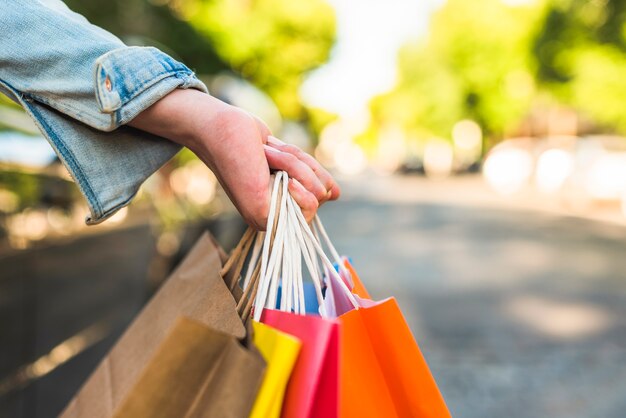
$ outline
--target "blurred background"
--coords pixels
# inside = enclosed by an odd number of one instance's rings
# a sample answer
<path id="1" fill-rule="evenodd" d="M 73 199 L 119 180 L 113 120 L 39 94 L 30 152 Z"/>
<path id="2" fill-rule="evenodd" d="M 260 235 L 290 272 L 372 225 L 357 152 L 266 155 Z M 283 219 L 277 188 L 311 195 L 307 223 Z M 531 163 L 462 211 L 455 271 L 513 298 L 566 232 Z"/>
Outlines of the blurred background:
<path id="1" fill-rule="evenodd" d="M 455 417 L 623 417 L 626 406 L 626 228 L 626 7 L 626 0 L 144 0 L 66 0 L 69 7 L 133 45 L 155 45 L 193 68 L 217 97 L 261 116 L 279 138 L 308 150 L 334 172 L 344 189 L 341 201 L 323 206 L 320 213 L 339 250 L 349 255 L 376 298 L 396 295 Z M 86 204 L 48 144 L 20 108 L 0 96 L 0 417 L 47 417 L 57 415 L 134 316 L 203 230 L 209 229 L 227 249 L 237 241 L 245 227 L 208 169 L 185 150 L 146 182 L 134 203 L 100 226 L 85 227 Z"/>

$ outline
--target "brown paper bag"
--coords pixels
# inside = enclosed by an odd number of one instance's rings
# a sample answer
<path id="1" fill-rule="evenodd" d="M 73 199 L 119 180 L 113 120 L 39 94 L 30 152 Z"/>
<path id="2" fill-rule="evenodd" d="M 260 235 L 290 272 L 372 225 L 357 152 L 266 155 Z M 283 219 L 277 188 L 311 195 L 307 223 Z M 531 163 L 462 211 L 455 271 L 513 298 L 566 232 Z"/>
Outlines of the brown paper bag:
<path id="1" fill-rule="evenodd" d="M 236 310 L 236 305 L 232 295 L 219 274 L 221 267 L 220 253 L 208 234 L 204 234 L 199 240 L 181 264 L 150 301 L 122 336 L 118 342 L 100 364 L 62 414 L 61 418 L 107 418 L 112 416 L 139 379 L 140 375 L 179 317 L 185 316 L 208 326 L 213 330 L 241 339 L 245 336 L 245 329 Z"/>
<path id="2" fill-rule="evenodd" d="M 201 323 L 182 317 L 177 322 L 170 334 L 159 347 L 131 392 L 122 403 L 115 414 L 115 418 L 161 417 L 210 418 L 248 417 L 261 382 L 265 364 L 257 350 L 244 348 L 234 336 L 219 332 Z"/>

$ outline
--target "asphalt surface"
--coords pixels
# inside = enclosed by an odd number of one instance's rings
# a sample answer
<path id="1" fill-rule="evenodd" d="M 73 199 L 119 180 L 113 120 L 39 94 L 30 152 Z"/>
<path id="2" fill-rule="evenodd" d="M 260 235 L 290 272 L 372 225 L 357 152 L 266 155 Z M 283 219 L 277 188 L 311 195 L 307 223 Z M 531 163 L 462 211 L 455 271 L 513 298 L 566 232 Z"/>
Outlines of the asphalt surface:
<path id="1" fill-rule="evenodd" d="M 518 211 L 508 205 L 478 203 L 471 189 L 448 184 L 434 185 L 423 180 L 388 178 L 346 183 L 342 201 L 322 207 L 321 217 L 338 249 L 350 255 L 363 280 L 375 298 L 396 296 L 454 417 L 465 418 L 506 417 L 510 418 L 561 417 L 582 417 L 623 418 L 626 414 L 626 231 L 623 226 L 529 210 Z M 446 187 L 445 199 L 425 189 Z"/>

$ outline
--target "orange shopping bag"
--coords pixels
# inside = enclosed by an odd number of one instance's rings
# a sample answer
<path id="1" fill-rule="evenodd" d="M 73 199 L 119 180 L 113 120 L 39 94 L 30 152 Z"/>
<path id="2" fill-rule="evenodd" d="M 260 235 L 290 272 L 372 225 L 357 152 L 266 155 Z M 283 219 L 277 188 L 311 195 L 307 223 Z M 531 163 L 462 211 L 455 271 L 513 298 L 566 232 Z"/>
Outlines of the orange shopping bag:
<path id="1" fill-rule="evenodd" d="M 378 302 L 361 299 L 359 309 L 352 310 L 339 316 L 341 345 L 340 354 L 340 375 L 341 417 L 404 417 L 437 418 L 451 417 L 447 407 L 424 358 L 394 298 Z"/>
<path id="2" fill-rule="evenodd" d="M 349 261 L 347 257 L 343 257 L 343 263 L 346 268 L 350 274 L 352 281 L 353 285 L 352 292 L 356 295 L 362 298 L 371 299 L 371 297 L 367 290 Z"/>
<path id="3" fill-rule="evenodd" d="M 333 299 L 324 303 L 333 308 L 340 323 L 340 416 L 344 418 L 385 417 L 450 418 L 450 413 L 425 360 L 394 298 L 373 302 L 357 274 L 346 258 L 341 259 L 332 245 L 320 221 L 316 218 L 315 225 L 319 235 L 324 239 L 338 266 L 339 272 L 327 270 L 327 298 Z"/>

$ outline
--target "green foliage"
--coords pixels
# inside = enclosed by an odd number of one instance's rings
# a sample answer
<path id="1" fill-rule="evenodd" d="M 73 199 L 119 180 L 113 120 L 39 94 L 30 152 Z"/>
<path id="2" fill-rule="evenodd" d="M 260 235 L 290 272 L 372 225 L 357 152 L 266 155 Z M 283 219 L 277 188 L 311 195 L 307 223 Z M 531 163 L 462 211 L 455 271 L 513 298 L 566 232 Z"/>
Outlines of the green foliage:
<path id="1" fill-rule="evenodd" d="M 569 84 L 567 91 L 570 104 L 582 112 L 600 125 L 612 128 L 622 133 L 626 133 L 626 55 L 613 45 L 597 45 L 585 49 L 578 54 L 572 70 L 572 80 Z"/>
<path id="2" fill-rule="evenodd" d="M 6 96 L 0 93 L 0 131 L 11 130 L 10 126 L 5 126 L 5 123 L 3 123 L 3 119 L 1 114 L 5 111 L 12 111 L 10 110 L 19 111 L 23 109 L 17 104 L 11 100 Z"/>
<path id="3" fill-rule="evenodd" d="M 606 129 L 626 135 L 626 76 L 626 0 L 538 0 L 513 7 L 500 0 L 448 0 L 432 19 L 428 36 L 420 41 L 407 44 L 399 55 L 399 82 L 394 90 L 373 100 L 371 106 L 373 118 L 372 126 L 365 137 L 371 138 L 387 124 L 402 126 L 412 136 L 424 138 L 431 136 L 449 137 L 453 124 L 461 118 L 471 118 L 482 126 L 490 140 L 501 137 L 517 128 L 532 110 L 558 105 L 576 110 L 582 117 L 595 123 L 596 129 Z"/>
<path id="4" fill-rule="evenodd" d="M 210 39 L 200 35 L 189 23 L 178 18 L 167 5 L 167 2 L 162 2 L 142 0 L 110 0 L 106 2 L 99 0 L 66 0 L 67 5 L 75 11 L 85 16 L 93 23 L 110 31 L 128 43 L 138 45 L 151 45 L 156 46 L 180 60 L 200 74 L 211 74 L 229 68 L 215 53 L 215 49 Z"/>
<path id="5" fill-rule="evenodd" d="M 453 124 L 463 118 L 471 118 L 480 123 L 488 134 L 500 135 L 523 116 L 529 108 L 535 88 L 532 75 L 533 63 L 531 58 L 532 30 L 541 11 L 541 5 L 510 7 L 499 0 L 482 0 L 478 1 L 450 0 L 433 16 L 428 38 L 406 45 L 399 55 L 399 83 L 393 91 L 374 100 L 371 105 L 374 124 L 381 126 L 389 122 L 403 127 L 419 138 L 434 136 L 449 137 Z"/>
<path id="6" fill-rule="evenodd" d="M 244 76 L 269 94 L 276 103 L 283 115 L 295 119 L 303 117 L 298 91 L 303 79 L 303 74 L 320 65 L 328 59 L 330 49 L 335 39 L 335 17 L 332 8 L 323 0 L 294 1 L 290 0 L 181 0 L 181 10 L 184 18 L 188 20 L 194 28 L 211 40 L 219 57 Z"/>
<path id="7" fill-rule="evenodd" d="M 14 193 L 19 197 L 19 210 L 29 207 L 36 206 L 40 202 L 42 190 L 41 187 L 41 183 L 37 177 L 33 175 L 16 171 L 4 170 L 0 170 L 0 190 L 4 189 Z"/>
<path id="8" fill-rule="evenodd" d="M 436 56 L 431 54 L 423 45 L 409 45 L 402 51 L 399 59 L 401 79 L 396 89 L 389 93 L 374 99 L 371 104 L 374 121 L 381 125 L 392 123 L 410 131 L 414 131 L 420 136 L 428 136 L 435 135 L 444 136 L 449 132 L 449 127 L 461 117 L 464 104 L 464 99 L 461 86 L 453 71 L 449 70 L 445 64 Z"/>
<path id="9" fill-rule="evenodd" d="M 16 109 L 20 109 L 21 107 L 16 103 L 3 94 L 0 94 L 0 106 L 8 107 L 11 108 Z"/>
<path id="10" fill-rule="evenodd" d="M 537 78 L 542 87 L 559 99 L 563 103 L 573 107 L 599 124 L 626 134 L 626 108 L 623 104 L 626 90 L 626 0 L 552 0 L 546 13 L 533 47 L 537 60 Z"/>
<path id="11" fill-rule="evenodd" d="M 197 158 L 193 152 L 187 148 L 183 148 L 174 158 L 175 165 L 178 166 L 182 166 L 187 164 L 193 161 L 197 160 Z"/>

